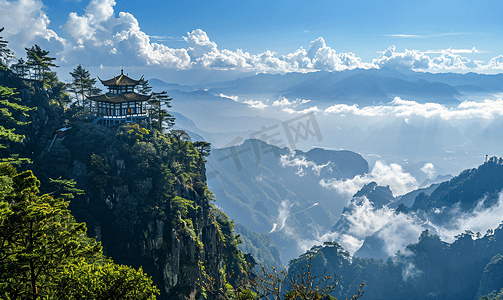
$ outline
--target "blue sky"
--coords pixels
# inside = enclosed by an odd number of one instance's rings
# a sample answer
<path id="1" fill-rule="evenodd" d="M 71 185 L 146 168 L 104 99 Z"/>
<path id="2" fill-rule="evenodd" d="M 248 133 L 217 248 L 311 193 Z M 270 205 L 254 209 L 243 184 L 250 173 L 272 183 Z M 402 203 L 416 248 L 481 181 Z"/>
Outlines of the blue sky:
<path id="1" fill-rule="evenodd" d="M 260 0 L 252 1 L 146 1 L 80 0 L 24 0 L 14 1 L 0 0 L 0 26 L 6 27 L 3 34 L 18 57 L 24 56 L 23 49 L 37 43 L 57 55 L 59 65 L 72 67 L 79 63 L 92 67 L 115 67 L 119 66 L 182 70 L 187 69 L 276 73 L 323 70 L 334 71 L 359 67 L 365 68 L 394 67 L 435 72 L 467 72 L 500 73 L 503 68 L 503 23 L 503 2 L 497 1 L 267 1 Z"/>

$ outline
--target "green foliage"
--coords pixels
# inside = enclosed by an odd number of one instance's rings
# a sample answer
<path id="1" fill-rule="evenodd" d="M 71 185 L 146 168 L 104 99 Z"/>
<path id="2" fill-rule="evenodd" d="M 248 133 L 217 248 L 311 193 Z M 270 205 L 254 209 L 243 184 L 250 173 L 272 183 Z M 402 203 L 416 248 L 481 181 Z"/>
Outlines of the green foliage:
<path id="1" fill-rule="evenodd" d="M 0 175 L 12 178 L 12 186 L 10 192 L 2 197 L 4 205 L 0 225 L 0 278 L 3 293 L 8 294 L 13 298 L 20 297 L 36 297 L 36 295 L 48 295 L 52 285 L 50 278 L 70 260 L 78 258 L 90 258 L 97 254 L 101 251 L 101 245 L 95 241 L 85 237 L 86 228 L 84 224 L 75 222 L 67 207 L 68 203 L 60 198 L 54 198 L 48 195 L 38 195 L 39 182 L 30 170 L 18 174 L 13 167 L 3 163 L 0 167 Z"/>
<path id="2" fill-rule="evenodd" d="M 129 267 L 117 265 L 110 261 L 103 261 L 101 244 L 86 236 L 86 227 L 84 223 L 77 223 L 68 209 L 68 203 L 61 198 L 55 198 L 46 194 L 38 195 L 40 183 L 30 170 L 18 174 L 14 167 L 3 162 L 0 166 L 0 181 L 2 185 L 0 192 L 0 298 L 5 299 L 36 299 L 44 296 L 53 299 L 83 299 L 79 296 L 83 289 L 90 299 L 155 299 L 155 294 L 159 292 L 151 283 L 151 279 L 146 277 L 141 270 L 135 270 Z M 54 181 L 66 188 L 74 189 L 74 182 Z"/>
<path id="3" fill-rule="evenodd" d="M 72 81 L 69 87 L 69 91 L 72 92 L 77 103 L 81 108 L 85 108 L 85 104 L 87 101 L 87 97 L 100 94 L 101 90 L 95 87 L 96 82 L 96 78 L 91 78 L 90 72 L 82 67 L 83 66 L 79 64 L 70 74 L 72 77 Z M 91 111 L 91 104 L 89 101 L 89 111 Z"/>
<path id="4" fill-rule="evenodd" d="M 17 98 L 14 90 L 8 87 L 0 86 L 0 148 L 6 148 L 9 142 L 22 142 L 24 138 L 24 135 L 16 134 L 15 131 L 18 126 L 26 125 L 27 123 L 16 120 L 13 116 L 13 111 L 24 114 L 26 116 L 28 115 L 25 113 L 34 110 L 34 109 L 22 105 L 17 102 L 21 101 Z"/>
<path id="5" fill-rule="evenodd" d="M 119 265 L 109 261 L 90 264 L 84 261 L 78 261 L 64 267 L 62 275 L 56 278 L 54 292 L 51 298 L 58 299 L 66 299 L 70 300 L 85 299 L 107 300 L 111 299 L 124 300 L 152 300 L 156 299 L 155 295 L 159 294 L 159 290 L 152 284 L 152 279 L 146 276 L 142 269 L 136 270 L 130 267 L 123 265 Z"/>
<path id="6" fill-rule="evenodd" d="M 0 67 L 2 68 L 6 68 L 8 59 L 12 58 L 14 56 L 13 52 L 9 49 L 7 47 L 8 42 L 2 39 L 2 37 L 0 37 Z M 1 33 L 4 29 L 4 27 L 3 26 L 0 30 Z"/>
<path id="7" fill-rule="evenodd" d="M 166 92 L 162 92 L 160 93 L 152 93 L 150 100 L 148 102 L 151 106 L 150 117 L 151 115 L 151 122 L 152 126 L 161 132 L 163 131 L 163 128 L 169 129 L 173 127 L 175 119 L 172 115 L 168 113 L 168 109 L 172 107 L 170 103 L 173 99 L 168 96 Z M 166 124 L 166 126 L 163 125 Z"/>
<path id="8" fill-rule="evenodd" d="M 27 65 L 34 70 L 34 79 L 41 81 L 41 87 L 43 86 L 43 82 L 46 76 L 46 73 L 49 72 L 51 67 L 59 67 L 52 62 L 57 59 L 49 56 L 48 57 L 49 51 L 43 50 L 39 45 L 35 45 L 30 48 L 25 48 L 27 57 Z"/>
<path id="9" fill-rule="evenodd" d="M 494 290 L 491 294 L 480 297 L 480 300 L 502 300 L 503 298 L 503 290 L 502 288 L 499 292 L 495 291 Z"/>

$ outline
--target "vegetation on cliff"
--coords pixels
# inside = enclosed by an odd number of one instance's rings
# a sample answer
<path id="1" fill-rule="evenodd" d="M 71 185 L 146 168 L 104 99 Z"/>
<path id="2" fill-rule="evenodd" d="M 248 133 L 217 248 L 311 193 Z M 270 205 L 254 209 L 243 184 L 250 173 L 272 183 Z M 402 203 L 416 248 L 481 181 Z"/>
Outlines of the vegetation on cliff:
<path id="1" fill-rule="evenodd" d="M 10 68 L 1 70 L 2 102 L 2 158 L 16 155 L 34 161 L 30 165 L 15 158 L 20 173 L 8 163 L 2 164 L 2 180 L 10 184 L 2 184 L 2 192 L 6 195 L 2 200 L 1 236 L 3 243 L 1 248 L 3 275 L 1 282 L 3 297 L 19 297 L 11 293 L 21 289 L 6 279 L 14 277 L 12 264 L 25 262 L 16 255 L 19 251 L 9 244 L 14 239 L 7 236 L 19 218 L 12 210 L 26 207 L 26 216 L 44 226 L 40 214 L 46 214 L 49 231 L 40 230 L 31 242 L 43 243 L 38 246 L 40 259 L 53 261 L 57 266 L 43 263 L 45 272 L 35 270 L 35 278 L 31 272 L 18 276 L 20 282 L 24 284 L 22 293 L 36 297 L 60 294 L 70 298 L 98 291 L 102 297 L 128 299 L 112 282 L 121 282 L 123 289 L 142 292 L 153 297 L 157 290 L 143 272 L 126 266 L 143 269 L 159 289 L 162 299 L 195 299 L 205 295 L 211 297 L 201 289 L 202 281 L 212 279 L 215 288 L 226 289 L 238 278 L 246 278 L 249 267 L 237 246 L 241 241 L 234 235 L 233 222 L 211 204 L 214 196 L 206 187 L 204 159 L 209 153 L 209 144 L 202 142 L 192 143 L 184 132 L 174 130 L 167 134 L 148 124 L 120 125 L 106 127 L 90 123 L 79 106 L 68 107 L 70 96 L 65 92 L 65 87 L 50 70 L 53 62 L 47 52 L 34 46 L 29 53 L 41 53 L 42 63 L 34 67 L 36 80 L 24 80 Z M 52 243 L 50 234 L 60 234 L 62 227 L 70 240 L 62 244 L 64 253 L 69 253 L 68 259 L 55 260 L 47 251 L 47 243 Z M 83 190 L 70 203 L 54 194 L 56 183 L 69 183 L 76 180 L 76 188 Z M 25 194 L 25 189 L 17 190 L 16 178 L 30 178 L 30 201 L 24 207 L 8 193 Z M 55 135 L 56 130 L 63 127 L 71 128 L 63 139 Z M 77 249 L 87 249 L 83 255 L 65 249 L 66 243 Z M 33 257 L 34 247 L 27 245 L 24 250 Z M 107 290 L 118 289 L 115 295 L 108 294 Z M 27 59 L 36 62 L 37 55 Z M 135 284 L 127 278 L 134 278 Z"/>

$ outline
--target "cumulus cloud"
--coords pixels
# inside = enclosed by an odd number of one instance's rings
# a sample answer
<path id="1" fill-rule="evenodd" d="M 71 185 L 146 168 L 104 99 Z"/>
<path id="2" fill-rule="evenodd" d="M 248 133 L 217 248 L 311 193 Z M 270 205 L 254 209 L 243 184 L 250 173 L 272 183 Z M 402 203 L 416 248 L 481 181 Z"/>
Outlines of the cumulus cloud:
<path id="1" fill-rule="evenodd" d="M 73 64 L 77 61 L 92 65 L 99 63 L 105 65 L 115 65 L 126 62 L 131 65 L 142 66 L 161 66 L 175 68 L 188 68 L 192 62 L 187 49 L 173 49 L 157 43 L 151 43 L 149 36 L 140 29 L 137 19 L 131 13 L 120 12 L 117 19 L 114 14 L 114 7 L 116 3 L 114 0 L 92 0 L 86 8 L 84 14 L 80 16 L 76 13 L 70 13 L 69 18 L 62 28 L 73 38 L 74 47 L 64 55 L 63 59 Z"/>
<path id="2" fill-rule="evenodd" d="M 499 56 L 492 58 L 487 65 L 481 67 L 484 69 L 496 69 L 500 70 L 503 69 L 503 55 L 499 55 Z"/>
<path id="3" fill-rule="evenodd" d="M 83 14 L 74 12 L 70 13 L 66 22 L 61 27 L 69 36 L 65 40 L 49 27 L 50 21 L 41 0 L 22 0 L 14 1 L 0 0 L 0 4 L 3 10 L 2 24 L 5 28 L 5 38 L 11 42 L 10 47 L 21 57 L 24 53 L 24 47 L 28 47 L 36 43 L 53 53 L 57 53 L 60 63 L 74 64 L 79 63 L 96 66 L 118 65 L 126 63 L 132 66 L 153 66 L 182 69 L 197 68 L 253 71 L 257 73 L 264 72 L 274 73 L 323 71 L 338 71 L 359 68 L 379 68 L 383 67 L 400 68 L 428 71 L 456 71 L 477 70 L 482 71 L 503 69 L 503 56 L 494 57 L 486 65 L 459 55 L 467 53 L 473 54 L 486 52 L 475 48 L 469 49 L 460 49 L 430 50 L 423 52 L 414 50 L 396 51 L 396 46 L 391 46 L 370 62 L 362 62 L 360 57 L 351 52 L 339 53 L 333 48 L 327 45 L 324 39 L 320 37 L 312 41 L 307 50 L 301 47 L 292 53 L 279 56 L 272 50 L 257 54 L 251 54 L 241 49 L 231 50 L 218 48 L 217 42 L 211 40 L 204 30 L 198 29 L 187 32 L 186 36 L 179 38 L 168 37 L 169 33 L 162 36 L 150 36 L 140 29 L 139 21 L 129 12 L 114 12 L 115 0 L 92 0 L 87 6 Z M 169 39 L 184 40 L 188 47 L 176 49 L 152 41 L 151 38 L 157 41 Z M 426 54 L 441 54 L 431 58 Z"/>
<path id="4" fill-rule="evenodd" d="M 503 99 L 493 100 L 486 100 L 478 102 L 474 101 L 465 101 L 461 103 L 455 108 L 449 107 L 436 103 L 427 103 L 423 104 L 412 101 L 404 100 L 396 96 L 393 101 L 385 105 L 369 106 L 361 108 L 356 105 L 336 104 L 324 110 L 324 114 L 349 114 L 368 117 L 375 116 L 395 116 L 407 118 L 415 116 L 429 118 L 437 118 L 445 120 L 458 119 L 456 120 L 483 118 L 484 119 L 493 119 L 499 116 L 503 115 Z"/>
<path id="5" fill-rule="evenodd" d="M 386 67 L 404 69 L 430 69 L 430 61 L 429 57 L 417 51 L 413 51 L 407 50 L 403 53 L 395 52 L 396 48 L 394 45 L 392 45 L 381 53 L 379 57 L 373 60 L 373 64 L 377 65 L 380 67 Z"/>
<path id="6" fill-rule="evenodd" d="M 426 163 L 420 170 L 425 173 L 428 177 L 429 179 L 433 179 L 434 175 L 436 172 L 436 170 L 433 164 L 431 163 Z"/>
<path id="7" fill-rule="evenodd" d="M 364 68 L 368 69 L 376 66 L 375 65 L 362 62 L 361 59 L 351 52 L 345 53 L 338 53 L 332 48 L 327 46 L 323 38 L 319 37 L 311 42 L 308 52 L 302 48 L 299 49 L 294 52 L 287 55 L 283 55 L 281 59 L 290 64 L 293 69 L 312 69 L 317 70 L 338 71 L 357 68 Z"/>
<path id="8" fill-rule="evenodd" d="M 393 163 L 389 165 L 382 161 L 377 161 L 370 174 L 358 175 L 351 179 L 322 179 L 320 183 L 323 187 L 335 190 L 338 194 L 349 196 L 353 195 L 365 185 L 371 182 L 375 182 L 379 185 L 384 186 L 389 186 L 394 195 L 402 195 L 415 189 L 418 187 L 418 181 L 409 173 L 404 172 L 401 166 Z"/>
<path id="9" fill-rule="evenodd" d="M 57 33 L 49 28 L 50 20 L 45 12 L 45 8 L 41 0 L 24 0 L 14 1 L 0 0 L 0 7 L 2 7 L 1 26 L 5 28 L 2 34 L 5 39 L 9 41 L 9 48 L 15 51 L 17 57 L 24 56 L 25 50 L 23 49 L 37 44 L 46 49 L 50 48 L 53 52 L 58 53 L 63 51 L 67 45 L 67 41 L 56 34 Z"/>
<path id="10" fill-rule="evenodd" d="M 409 50 L 405 49 L 405 52 L 396 52 L 396 47 L 392 45 L 381 53 L 378 58 L 374 59 L 372 63 L 380 67 L 387 67 L 399 69 L 425 70 L 436 71 L 456 71 L 474 69 L 483 69 L 483 66 L 476 61 L 467 58 L 460 55 L 459 53 L 482 53 L 474 48 L 470 50 L 462 49 L 454 49 L 450 48 L 445 50 L 439 50 L 422 52 L 415 50 Z M 432 58 L 428 57 L 427 53 L 439 53 L 440 55 Z"/>

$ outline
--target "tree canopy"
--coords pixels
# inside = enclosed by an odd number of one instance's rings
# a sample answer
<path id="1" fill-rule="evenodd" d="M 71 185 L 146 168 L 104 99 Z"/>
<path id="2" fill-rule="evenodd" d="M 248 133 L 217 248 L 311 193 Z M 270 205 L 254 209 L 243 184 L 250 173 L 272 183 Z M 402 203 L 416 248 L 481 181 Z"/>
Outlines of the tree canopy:
<path id="1" fill-rule="evenodd" d="M 31 171 L 17 172 L 13 166 L 3 162 L 0 166 L 0 182 L 2 183 L 0 191 L 0 298 L 5 299 L 36 299 L 46 297 L 58 299 L 82 299 L 82 295 L 88 295 L 90 299 L 154 299 L 158 291 L 152 284 L 152 280 L 144 274 L 142 270 L 135 270 L 129 267 L 117 265 L 103 256 L 101 244 L 86 235 L 86 225 L 75 221 L 68 208 L 68 202 L 61 198 L 57 198 L 47 194 L 39 195 L 39 182 Z"/>
<path id="2" fill-rule="evenodd" d="M 52 62 L 57 59 L 49 56 L 48 57 L 49 51 L 42 49 L 39 45 L 35 45 L 30 48 L 25 48 L 27 57 L 27 65 L 34 69 L 34 79 L 42 82 L 44 78 L 46 72 L 49 72 L 51 67 L 59 67 Z"/>
<path id="3" fill-rule="evenodd" d="M 70 92 L 74 93 L 77 104 L 84 108 L 88 96 L 97 95 L 101 90 L 95 87 L 96 82 L 96 78 L 91 78 L 90 72 L 84 68 L 79 64 L 70 74 L 72 77 L 72 81 L 69 87 Z M 91 111 L 91 105 L 89 102 L 89 108 Z"/>

